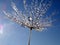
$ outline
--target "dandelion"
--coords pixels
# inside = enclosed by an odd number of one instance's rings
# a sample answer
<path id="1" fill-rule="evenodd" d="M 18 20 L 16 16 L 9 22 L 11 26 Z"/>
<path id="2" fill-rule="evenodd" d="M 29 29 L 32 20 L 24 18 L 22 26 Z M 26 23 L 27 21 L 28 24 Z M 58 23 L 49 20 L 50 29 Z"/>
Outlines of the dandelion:
<path id="1" fill-rule="evenodd" d="M 28 42 L 28 45 L 30 45 L 31 33 L 31 32 L 33 29 L 39 31 L 43 31 L 44 29 L 49 27 L 52 26 L 52 22 L 51 17 L 50 17 L 46 15 L 44 14 L 46 14 L 48 10 L 51 5 L 51 1 L 46 1 L 46 2 L 43 0 L 41 0 L 39 3 L 39 0 L 31 0 L 31 3 L 29 4 L 25 1 L 27 0 L 23 0 L 24 7 L 24 11 L 19 10 L 21 11 L 19 11 L 15 4 L 15 3 L 12 2 L 11 4 L 11 8 L 12 7 L 14 11 L 13 16 L 12 14 L 5 11 L 3 11 L 6 16 L 11 20 L 19 24 L 20 25 L 24 25 L 22 26 L 26 27 L 30 29 L 30 34 Z"/>

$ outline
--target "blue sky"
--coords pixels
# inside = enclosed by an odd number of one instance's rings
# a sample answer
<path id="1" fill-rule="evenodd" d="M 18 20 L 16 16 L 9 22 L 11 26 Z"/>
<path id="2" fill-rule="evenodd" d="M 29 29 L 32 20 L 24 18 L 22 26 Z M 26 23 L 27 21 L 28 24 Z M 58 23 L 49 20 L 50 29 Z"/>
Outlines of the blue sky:
<path id="1" fill-rule="evenodd" d="M 23 5 L 22 0 L 0 0 L 0 23 L 3 27 L 3 34 L 0 34 L 0 45 L 27 45 L 29 33 L 29 29 L 28 28 L 24 28 L 19 25 L 16 23 L 12 21 L 11 21 L 8 19 L 6 17 L 3 13 L 2 10 L 5 10 L 10 12 L 13 11 L 10 5 L 11 5 L 11 1 L 13 1 L 16 5 L 19 10 L 23 10 Z M 53 0 L 52 4 L 50 8 L 47 13 L 48 14 L 50 14 L 50 12 L 54 12 L 56 9 L 56 16 L 55 14 L 52 18 L 57 20 L 54 22 L 53 21 L 53 26 L 47 29 L 45 30 L 47 31 L 38 32 L 33 30 L 32 33 L 31 41 L 31 45 L 60 45 L 60 0 Z M 28 0 L 28 2 L 29 2 L 29 1 Z"/>

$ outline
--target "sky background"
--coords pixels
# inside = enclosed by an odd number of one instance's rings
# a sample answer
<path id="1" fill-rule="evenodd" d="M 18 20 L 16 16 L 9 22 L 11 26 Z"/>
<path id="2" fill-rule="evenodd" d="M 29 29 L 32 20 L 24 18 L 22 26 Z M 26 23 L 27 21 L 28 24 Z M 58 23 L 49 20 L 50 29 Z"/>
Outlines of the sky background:
<path id="1" fill-rule="evenodd" d="M 8 19 L 6 17 L 3 13 L 2 10 L 5 10 L 9 12 L 13 11 L 11 7 L 11 1 L 13 1 L 16 5 L 19 10 L 23 10 L 23 5 L 22 0 L 0 0 L 0 28 L 2 25 L 2 29 L 1 27 L 0 30 L 2 30 L 2 34 L 0 31 L 0 45 L 27 45 L 28 42 L 29 30 L 28 28 L 24 28 L 16 23 L 12 21 L 11 21 Z M 31 44 L 32 45 L 60 45 L 60 0 L 53 0 L 52 4 L 48 12 L 46 13 L 49 14 L 52 12 L 56 11 L 56 13 L 52 18 L 57 20 L 54 22 L 53 21 L 53 25 L 49 28 L 44 31 L 40 32 L 38 32 L 34 30 L 32 31 Z"/>

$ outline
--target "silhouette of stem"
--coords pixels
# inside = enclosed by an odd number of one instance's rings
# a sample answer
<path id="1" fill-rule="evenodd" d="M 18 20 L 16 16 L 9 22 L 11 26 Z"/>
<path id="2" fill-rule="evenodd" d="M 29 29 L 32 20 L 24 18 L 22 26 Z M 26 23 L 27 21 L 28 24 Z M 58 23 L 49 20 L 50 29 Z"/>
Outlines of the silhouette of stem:
<path id="1" fill-rule="evenodd" d="M 30 45 L 31 37 L 32 33 L 32 29 L 28 30 L 31 32 L 29 34 L 28 45 Z"/>

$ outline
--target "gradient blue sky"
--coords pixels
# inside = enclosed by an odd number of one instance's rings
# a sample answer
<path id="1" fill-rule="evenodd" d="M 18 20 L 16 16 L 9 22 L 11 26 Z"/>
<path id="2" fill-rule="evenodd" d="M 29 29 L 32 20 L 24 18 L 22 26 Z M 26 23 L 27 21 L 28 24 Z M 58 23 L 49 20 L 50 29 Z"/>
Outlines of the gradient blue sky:
<path id="1" fill-rule="evenodd" d="M 27 45 L 29 33 L 29 29 L 28 28 L 24 28 L 17 24 L 18 23 L 13 22 L 6 18 L 7 17 L 3 14 L 2 10 L 5 10 L 10 12 L 13 11 L 10 5 L 11 5 L 11 1 L 13 1 L 16 5 L 19 10 L 23 10 L 22 6 L 23 8 L 22 0 L 0 0 L 0 23 L 3 27 L 3 34 L 0 34 L 0 45 Z M 32 33 L 31 41 L 31 45 L 60 45 L 60 0 L 53 0 L 52 4 L 48 12 L 47 13 L 47 14 L 51 14 L 50 13 L 55 11 L 56 9 L 56 15 L 55 15 L 51 18 L 56 19 L 57 19 L 54 23 L 53 21 L 53 26 L 47 29 L 45 30 L 47 31 L 38 32 L 33 30 Z"/>

